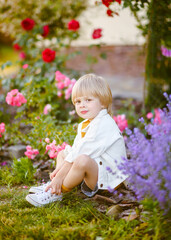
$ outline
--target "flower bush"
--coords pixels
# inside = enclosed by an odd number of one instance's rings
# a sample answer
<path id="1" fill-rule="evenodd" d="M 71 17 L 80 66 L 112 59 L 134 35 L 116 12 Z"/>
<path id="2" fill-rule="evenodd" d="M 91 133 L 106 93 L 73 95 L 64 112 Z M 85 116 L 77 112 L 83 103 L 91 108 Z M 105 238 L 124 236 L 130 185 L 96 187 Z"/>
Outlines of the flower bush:
<path id="1" fill-rule="evenodd" d="M 27 102 L 27 101 L 23 95 L 21 95 L 23 94 L 19 92 L 18 89 L 15 89 L 11 90 L 11 91 L 7 93 L 6 100 L 7 104 L 11 105 L 12 106 L 17 106 L 19 107 L 23 104 Z"/>
<path id="2" fill-rule="evenodd" d="M 53 159 L 55 158 L 55 160 L 57 156 L 60 151 L 65 149 L 66 145 L 67 146 L 69 145 L 65 142 L 62 143 L 62 145 L 56 145 L 56 141 L 54 140 L 53 139 L 52 143 L 49 142 L 49 139 L 47 140 L 46 138 L 46 142 L 47 142 L 49 143 L 51 143 L 47 145 L 46 147 L 46 151 L 45 153 L 49 152 L 48 153 L 49 157 Z"/>
<path id="3" fill-rule="evenodd" d="M 2 137 L 2 135 L 1 134 L 5 132 L 5 123 L 0 123 L 0 137 Z"/>
<path id="4" fill-rule="evenodd" d="M 129 160 L 125 159 L 124 163 L 120 167 L 123 171 L 125 173 L 129 175 L 129 181 L 130 185 L 137 195 L 138 199 L 142 199 L 146 197 L 151 198 L 158 201 L 160 207 L 169 210 L 171 209 L 171 174 L 170 176 L 171 168 L 171 104 L 171 96 L 168 97 L 165 93 L 168 100 L 167 108 L 162 110 L 157 110 L 160 114 L 160 120 L 151 119 L 151 123 L 145 125 L 146 136 L 138 128 L 134 128 L 133 132 L 128 129 L 127 132 L 128 135 L 127 146 L 131 156 Z"/>
<path id="5" fill-rule="evenodd" d="M 128 126 L 128 122 L 126 118 L 125 114 L 120 115 L 114 116 L 113 117 L 119 128 L 122 133 Z"/>
<path id="6" fill-rule="evenodd" d="M 38 149 L 34 149 L 30 146 L 28 146 L 30 145 L 26 146 L 26 150 L 28 150 L 24 153 L 29 159 L 33 159 L 37 156 L 36 155 L 40 154 L 39 153 Z"/>

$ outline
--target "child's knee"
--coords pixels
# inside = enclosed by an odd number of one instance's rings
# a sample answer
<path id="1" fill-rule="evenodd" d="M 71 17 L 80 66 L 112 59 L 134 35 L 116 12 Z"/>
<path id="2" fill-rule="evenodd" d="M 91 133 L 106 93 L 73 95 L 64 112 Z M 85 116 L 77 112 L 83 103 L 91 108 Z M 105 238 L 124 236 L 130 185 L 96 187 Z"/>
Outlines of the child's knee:
<path id="1" fill-rule="evenodd" d="M 58 153 L 56 161 L 61 160 L 62 160 L 66 157 L 65 156 L 64 150 L 62 150 Z"/>
<path id="2" fill-rule="evenodd" d="M 87 155 L 85 154 L 81 154 L 83 155 L 80 155 L 75 159 L 74 164 L 75 167 L 83 168 L 87 167 L 90 163 L 91 158 Z"/>

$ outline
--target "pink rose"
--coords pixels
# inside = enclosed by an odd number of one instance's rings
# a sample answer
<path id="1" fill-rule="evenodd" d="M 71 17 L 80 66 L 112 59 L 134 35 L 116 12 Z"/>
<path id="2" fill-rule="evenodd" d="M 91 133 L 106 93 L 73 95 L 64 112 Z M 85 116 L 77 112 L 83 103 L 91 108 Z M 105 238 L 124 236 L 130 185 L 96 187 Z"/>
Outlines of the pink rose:
<path id="1" fill-rule="evenodd" d="M 155 110 L 155 115 L 154 122 L 158 124 L 161 124 L 162 123 L 159 109 L 155 109 L 154 112 Z"/>
<path id="2" fill-rule="evenodd" d="M 124 114 L 120 115 L 114 116 L 113 117 L 119 128 L 122 133 L 128 126 L 128 123 L 126 118 Z"/>
<path id="3" fill-rule="evenodd" d="M 38 156 L 39 152 L 37 149 L 33 149 L 32 147 L 28 145 L 26 148 L 26 152 L 24 154 L 30 159 L 34 159 L 36 156 L 37 154 Z"/>
<path id="4" fill-rule="evenodd" d="M 0 125 L 0 137 L 2 137 L 1 133 L 4 133 L 5 131 L 5 123 L 2 122 Z"/>
<path id="5" fill-rule="evenodd" d="M 47 104 L 44 108 L 43 113 L 46 115 L 50 112 L 52 108 L 50 104 Z"/>
<path id="6" fill-rule="evenodd" d="M 20 52 L 19 55 L 19 56 L 22 60 L 26 58 L 26 54 L 24 52 Z"/>
<path id="7" fill-rule="evenodd" d="M 46 143 L 50 143 L 50 139 L 49 138 L 45 138 L 45 141 Z"/>
<path id="8" fill-rule="evenodd" d="M 27 69 L 29 65 L 28 64 L 24 64 L 22 67 L 23 69 Z"/>
<path id="9" fill-rule="evenodd" d="M 57 96 L 60 97 L 62 96 L 62 92 L 61 91 L 57 91 Z"/>
<path id="10" fill-rule="evenodd" d="M 7 104 L 11 105 L 12 106 L 18 106 L 18 107 L 27 102 L 27 101 L 22 94 L 22 93 L 19 92 L 18 89 L 15 89 L 11 90 L 11 91 L 7 93 L 6 100 Z"/>
<path id="11" fill-rule="evenodd" d="M 151 119 L 153 117 L 153 113 L 149 112 L 150 113 L 147 113 L 146 117 L 148 118 L 146 119 Z"/>

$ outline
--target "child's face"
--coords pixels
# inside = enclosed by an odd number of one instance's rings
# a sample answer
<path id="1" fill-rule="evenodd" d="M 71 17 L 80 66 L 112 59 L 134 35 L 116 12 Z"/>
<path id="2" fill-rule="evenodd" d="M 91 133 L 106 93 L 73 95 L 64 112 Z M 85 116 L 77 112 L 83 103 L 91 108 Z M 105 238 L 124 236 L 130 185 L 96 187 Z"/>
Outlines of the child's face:
<path id="1" fill-rule="evenodd" d="M 76 111 L 79 116 L 84 119 L 89 119 L 90 121 L 96 117 L 100 111 L 104 108 L 99 99 L 93 96 L 83 96 L 81 97 L 77 97 L 74 102 Z"/>

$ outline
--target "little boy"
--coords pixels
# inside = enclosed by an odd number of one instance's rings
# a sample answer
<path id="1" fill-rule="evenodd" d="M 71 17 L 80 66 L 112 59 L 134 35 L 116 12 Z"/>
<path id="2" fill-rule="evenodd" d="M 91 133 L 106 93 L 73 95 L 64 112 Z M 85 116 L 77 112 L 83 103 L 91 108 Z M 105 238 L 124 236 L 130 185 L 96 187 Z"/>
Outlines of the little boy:
<path id="1" fill-rule="evenodd" d="M 112 95 L 108 83 L 101 77 L 91 74 L 86 74 L 77 81 L 72 90 L 72 101 L 79 116 L 84 119 L 78 126 L 77 134 L 72 147 L 66 147 L 66 149 L 60 152 L 57 157 L 57 163 L 56 168 L 50 175 L 51 182 L 43 186 L 37 187 L 31 187 L 30 192 L 35 193 L 27 195 L 26 200 L 35 206 L 42 206 L 51 202 L 57 201 L 62 199 L 62 193 L 71 191 L 75 187 L 81 183 L 81 191 L 86 195 L 90 197 L 94 196 L 99 189 L 114 189 L 127 178 L 118 168 L 118 164 L 122 163 L 122 157 L 126 157 L 125 144 L 121 133 L 114 120 L 111 116 L 112 100 Z"/>

